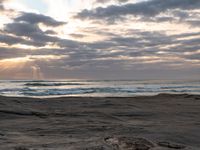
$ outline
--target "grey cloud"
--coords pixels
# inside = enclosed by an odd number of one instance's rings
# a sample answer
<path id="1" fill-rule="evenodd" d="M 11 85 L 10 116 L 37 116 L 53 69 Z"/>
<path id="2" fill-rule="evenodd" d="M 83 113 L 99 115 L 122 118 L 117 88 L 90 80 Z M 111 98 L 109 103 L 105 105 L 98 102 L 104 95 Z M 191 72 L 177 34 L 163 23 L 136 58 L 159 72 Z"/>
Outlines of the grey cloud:
<path id="1" fill-rule="evenodd" d="M 74 38 L 83 38 L 87 35 L 81 34 L 73 33 L 75 34 L 70 34 L 70 36 L 72 36 Z"/>
<path id="2" fill-rule="evenodd" d="M 109 2 L 109 0 L 96 0 L 95 3 L 104 3 Z"/>
<path id="3" fill-rule="evenodd" d="M 37 25 L 26 23 L 17 23 L 13 22 L 15 23 L 10 23 L 5 25 L 5 29 L 4 30 L 10 33 L 12 33 L 19 36 L 31 36 L 33 34 L 38 33 L 42 33 L 42 31 Z"/>
<path id="4" fill-rule="evenodd" d="M 1 3 L 0 6 L 0 11 L 4 10 L 4 7 Z"/>
<path id="5" fill-rule="evenodd" d="M 19 37 L 12 36 L 4 34 L 0 34 L 0 43 L 4 43 L 8 45 L 21 44 L 33 46 L 40 47 L 40 46 L 44 46 L 44 43 L 39 41 L 35 42 L 37 41 L 30 40 L 26 40 Z"/>
<path id="6" fill-rule="evenodd" d="M 11 15 L 12 14 L 13 15 L 17 13 L 18 12 L 12 9 L 9 9 L 5 8 L 4 3 L 4 2 L 9 1 L 11 0 L 0 0 L 0 13 L 4 15 L 9 15 L 7 14 Z"/>
<path id="7" fill-rule="evenodd" d="M 68 48 L 76 48 L 74 49 L 79 48 L 83 46 L 83 43 L 74 41 L 73 40 L 65 39 L 61 39 L 58 41 L 58 45 L 63 48 L 67 47 Z"/>
<path id="8" fill-rule="evenodd" d="M 182 43 L 182 45 L 188 46 L 189 45 L 194 45 L 192 46 L 196 45 L 195 46 L 199 45 L 200 41 L 200 40 L 199 36 L 198 38 L 194 38 L 187 40 L 189 39 L 183 40 L 177 40 Z"/>
<path id="9" fill-rule="evenodd" d="M 96 27 L 86 27 L 82 33 L 74 33 L 69 36 L 77 38 L 83 38 L 88 35 L 96 35 L 106 37 L 106 39 L 89 43 L 57 37 L 57 33 L 52 29 L 46 31 L 42 31 L 37 23 L 42 23 L 48 26 L 55 27 L 62 25 L 65 22 L 60 22 L 44 15 L 29 13 L 21 13 L 21 15 L 14 19 L 13 23 L 5 24 L 3 31 L 0 31 L 0 43 L 4 43 L 8 45 L 0 48 L 0 59 L 30 56 L 34 59 L 39 55 L 49 55 L 64 56 L 59 59 L 49 60 L 42 57 L 39 57 L 34 63 L 40 67 L 45 76 L 51 78 L 55 77 L 59 78 L 73 77 L 82 78 L 86 77 L 91 78 L 105 78 L 112 77 L 117 78 L 121 77 L 126 78 L 132 78 L 134 75 L 137 78 L 153 77 L 157 78 L 163 71 L 162 77 L 170 75 L 179 77 L 181 70 L 177 67 L 172 68 L 168 66 L 178 65 L 186 68 L 181 71 L 184 72 L 188 68 L 192 70 L 193 61 L 199 60 L 199 53 L 200 45 L 199 32 L 193 32 L 191 27 L 191 33 L 187 33 L 169 36 L 163 32 L 154 32 L 138 30 L 129 30 L 125 28 L 120 32 L 114 32 L 112 26 L 105 26 L 100 29 Z M 199 0 L 152 0 L 150 1 L 143 1 L 139 3 L 132 3 L 120 5 L 114 5 L 103 8 L 99 7 L 94 10 L 85 10 L 86 14 L 80 13 L 78 17 L 84 18 L 106 20 L 112 22 L 113 20 L 120 19 L 127 15 L 134 15 L 141 19 L 159 22 L 168 21 L 174 21 L 174 18 L 178 18 L 177 21 L 182 20 L 198 25 L 198 17 L 194 14 L 192 9 L 199 8 Z M 32 49 L 15 48 L 8 46 L 13 45 L 18 44 L 22 44 L 36 47 Z M 44 45 L 56 44 L 61 48 L 43 48 Z M 144 60 L 155 60 L 157 61 L 148 63 L 149 62 Z M 183 65 L 186 61 L 189 65 L 187 66 Z M 162 16 L 161 12 L 168 12 Z M 177 73 L 173 73 L 173 68 Z"/>
<path id="10" fill-rule="evenodd" d="M 111 1 L 112 0 L 96 0 L 95 3 L 107 3 Z M 115 0 L 116 2 L 123 3 L 130 1 L 128 0 Z"/>
<path id="11" fill-rule="evenodd" d="M 7 35 L 1 34 L 0 35 L 0 43 L 4 43 L 10 45 L 16 44 L 17 43 L 21 43 L 22 41 L 22 39 L 15 37 Z"/>
<path id="12" fill-rule="evenodd" d="M 177 41 L 173 41 L 174 39 L 165 35 L 160 33 L 148 32 L 140 32 L 138 31 L 130 37 L 119 37 L 117 34 L 116 37 L 109 38 L 109 40 L 91 43 L 86 43 L 87 50 L 83 50 L 83 49 L 77 53 L 73 54 L 73 56 L 78 56 L 76 57 L 84 56 L 87 60 L 91 60 L 91 58 L 95 60 L 109 60 L 112 58 L 114 58 L 122 56 L 133 57 L 137 57 L 157 55 L 156 53 L 160 50 L 159 46 L 163 46 L 172 44 L 176 42 Z M 132 36 L 137 34 L 141 36 L 137 38 L 136 38 Z M 120 62 L 120 60 L 119 59 L 114 62 Z M 121 62 L 127 61 L 125 60 L 121 60 Z M 80 55 L 80 54 L 84 53 L 84 55 Z M 120 50 L 118 51 L 114 51 L 116 50 Z M 114 50 L 113 52 L 110 51 Z"/>
<path id="13" fill-rule="evenodd" d="M 163 48 L 165 52 L 167 51 L 171 53 L 176 53 L 181 55 L 182 56 L 183 56 L 183 52 L 195 52 L 199 50 L 200 49 L 200 45 L 197 43 L 200 43 L 200 38 L 198 37 L 199 33 L 199 32 L 195 32 L 193 33 L 181 34 L 170 36 L 173 41 L 173 43 L 169 43 L 165 46 L 169 46 L 169 48 Z M 190 39 L 187 39 L 188 37 Z M 184 39 L 185 37 L 186 39 Z"/>
<path id="14" fill-rule="evenodd" d="M 23 13 L 23 15 L 19 17 L 15 18 L 13 23 L 5 24 L 4 27 L 4 32 L 5 36 L 7 33 L 15 35 L 17 37 L 13 37 L 7 36 L 7 40 L 6 42 L 4 38 L 5 43 L 11 44 L 15 44 L 20 41 L 22 42 L 20 43 L 27 43 L 27 45 L 30 45 L 35 44 L 36 47 L 44 46 L 50 43 L 57 43 L 59 46 L 64 47 L 69 47 L 73 48 L 75 47 L 79 47 L 79 43 L 72 40 L 62 39 L 58 37 L 56 37 L 57 33 L 52 30 L 42 31 L 39 26 L 38 23 L 43 23 L 50 26 L 58 26 L 64 24 L 64 22 L 58 22 L 51 18 L 46 16 L 30 13 Z M 19 36 L 26 37 L 27 40 L 23 41 L 22 40 Z M 5 37 L 6 36 L 2 37 L 5 38 Z M 0 40 L 3 41 L 3 39 Z"/>
<path id="15" fill-rule="evenodd" d="M 7 28 L 10 33 L 20 36 L 26 36 L 32 39 L 32 42 L 36 42 L 34 43 L 27 43 L 31 41 L 22 41 L 22 39 L 14 38 L 15 37 L 0 38 L 0 41 L 6 43 L 14 44 L 18 42 L 22 43 L 31 44 L 37 44 L 40 42 L 44 45 L 49 42 L 54 42 L 58 44 L 61 48 L 55 51 L 57 55 L 69 55 L 71 62 L 80 62 L 81 60 L 88 64 L 91 60 L 94 64 L 94 60 L 103 58 L 107 59 L 114 58 L 120 56 L 129 56 L 133 57 L 150 56 L 161 56 L 157 52 L 163 51 L 175 56 L 175 55 L 179 54 L 181 56 L 183 52 L 188 52 L 195 51 L 199 48 L 196 46 L 199 42 L 199 38 L 191 38 L 190 40 L 184 39 L 186 40 L 179 40 L 179 38 L 188 37 L 198 36 L 198 33 L 190 33 L 171 36 L 168 36 L 163 33 L 159 32 L 146 32 L 138 30 L 127 30 L 126 37 L 121 36 L 113 34 L 110 39 L 102 41 L 91 43 L 86 43 L 65 39 L 61 39 L 56 37 L 52 37 L 47 35 L 37 28 L 37 26 L 29 29 L 30 28 L 20 31 L 21 27 L 17 22 L 17 25 L 15 23 L 11 24 L 16 28 Z M 169 48 L 163 48 L 161 47 L 170 46 L 174 44 L 178 44 L 179 45 Z M 113 50 L 120 50 L 115 52 L 110 52 Z M 49 52 L 43 51 L 44 54 Z M 69 61 L 66 63 L 69 65 Z M 20 26 L 19 28 L 18 30 L 18 25 Z M 48 50 L 52 52 L 54 51 Z"/>
<path id="16" fill-rule="evenodd" d="M 1 42 L 2 42 L 6 43 L 10 45 L 15 44 L 19 42 L 23 44 L 26 43 L 26 45 L 32 45 L 37 47 L 44 46 L 49 43 L 57 43 L 59 46 L 64 47 L 76 48 L 80 47 L 81 43 L 71 40 L 66 39 L 62 39 L 58 37 L 54 36 L 49 36 L 51 35 L 55 35 L 55 32 L 51 31 L 51 30 L 43 32 L 39 27 L 38 25 L 24 22 L 13 22 L 15 23 L 10 23 L 5 25 L 4 30 L 4 35 L 0 38 Z M 17 37 L 5 35 L 7 34 L 7 33 L 15 35 Z M 28 40 L 21 39 L 20 36 L 28 38 L 26 39 Z"/>
<path id="17" fill-rule="evenodd" d="M 199 62 L 200 58 L 200 53 L 197 54 L 187 55 L 186 54 L 185 58 L 193 60 L 198 60 Z"/>
<path id="18" fill-rule="evenodd" d="M 2 59 L 6 59 L 16 57 L 22 57 L 26 56 L 26 54 L 24 50 L 16 48 L 14 48 L 10 49 L 12 48 L 0 47 L 0 61 Z"/>
<path id="19" fill-rule="evenodd" d="M 174 10 L 169 12 L 164 15 L 160 15 L 153 17 L 145 17 L 147 16 L 140 17 L 139 21 L 146 22 L 158 22 L 156 23 L 163 22 L 167 22 L 180 23 L 187 24 L 193 27 L 199 27 L 200 23 L 200 14 L 199 12 L 195 12 L 186 10 L 182 10 L 178 9 L 180 10 Z"/>
<path id="20" fill-rule="evenodd" d="M 46 29 L 45 34 L 54 35 L 58 34 L 54 31 L 52 30 L 47 30 Z"/>
<path id="21" fill-rule="evenodd" d="M 200 35 L 200 31 L 198 32 L 193 32 L 185 33 L 174 35 L 173 36 L 173 37 L 178 38 L 191 37 L 195 37 Z"/>
<path id="22" fill-rule="evenodd" d="M 182 19 L 190 17 L 189 13 L 184 11 L 179 10 L 175 10 L 174 12 L 173 10 L 173 15 L 176 17 L 178 17 Z"/>
<path id="23" fill-rule="evenodd" d="M 114 58 L 120 56 L 124 56 L 136 58 L 136 57 L 149 56 L 156 56 L 162 58 L 162 56 L 177 57 L 185 58 L 183 53 L 186 52 L 197 52 L 199 49 L 198 43 L 200 42 L 198 37 L 192 37 L 200 34 L 198 33 L 193 33 L 181 34 L 172 36 L 168 36 L 163 33 L 164 34 L 157 32 L 141 32 L 135 31 L 135 33 L 133 34 L 134 33 L 130 31 L 130 36 L 131 34 L 135 35 L 139 35 L 138 39 L 132 36 L 128 37 L 121 37 L 117 36 L 106 41 L 98 42 L 88 45 L 91 49 L 101 50 L 102 54 L 97 54 L 99 55 L 95 57 L 97 58 L 109 58 L 107 59 Z M 121 51 L 115 53 L 111 53 L 111 50 L 117 50 L 117 49 Z M 190 39 L 178 39 L 181 38 L 187 38 L 185 37 L 190 37 Z M 105 51 L 109 52 L 104 54 L 103 56 L 103 52 L 107 52 Z M 163 54 L 159 52 L 164 52 L 164 54 Z"/>
<path id="24" fill-rule="evenodd" d="M 0 11 L 4 11 L 5 9 L 3 3 L 7 0 L 0 0 Z"/>
<path id="25" fill-rule="evenodd" d="M 4 29 L 5 31 L 5 32 L 13 34 L 17 36 L 24 36 L 28 38 L 37 43 L 41 43 L 43 46 L 46 45 L 47 42 L 56 42 L 60 39 L 59 38 L 47 35 L 47 33 L 43 32 L 38 26 L 34 24 L 24 23 L 17 23 L 13 22 L 15 23 L 6 24 Z M 36 46 L 38 46 L 37 44 Z"/>
<path id="26" fill-rule="evenodd" d="M 93 72 L 99 72 L 99 79 L 102 75 L 102 70 L 105 74 L 105 77 L 112 73 L 117 74 L 121 72 L 133 74 L 136 71 L 146 68 L 146 73 L 153 70 L 155 71 L 158 67 L 166 69 L 168 65 L 178 64 L 182 64 L 184 63 L 178 60 L 167 61 L 163 60 L 163 62 L 148 64 L 143 65 L 143 60 L 138 59 L 145 56 L 158 56 L 162 61 L 162 58 L 167 56 L 172 57 L 178 57 L 191 60 L 191 58 L 184 56 L 183 52 L 194 52 L 198 50 L 197 46 L 199 42 L 198 36 L 199 32 L 193 32 L 185 34 L 181 34 L 170 36 L 167 35 L 163 32 L 152 32 L 137 30 L 124 30 L 125 36 L 110 32 L 111 31 L 104 29 L 108 32 L 93 30 L 95 34 L 104 35 L 108 38 L 106 40 L 90 43 L 82 42 L 66 39 L 62 39 L 55 36 L 50 36 L 51 31 L 47 31 L 43 32 L 38 25 L 20 21 L 8 24 L 5 25 L 4 31 L 5 33 L 0 35 L 0 41 L 11 45 L 13 44 L 20 43 L 28 45 L 35 44 L 36 48 L 36 51 L 21 50 L 21 52 L 18 50 L 13 48 L 13 56 L 11 50 L 7 49 L 2 49 L 2 54 L 0 50 L 0 54 L 5 58 L 20 57 L 28 55 L 33 55 L 34 57 L 38 55 L 49 55 L 47 54 L 62 56 L 70 56 L 68 57 L 64 57 L 58 60 L 53 60 L 48 62 L 42 59 L 36 62 L 42 69 L 46 76 L 50 74 L 56 74 L 58 77 L 62 76 L 60 72 L 63 72 L 63 76 L 78 74 L 80 72 L 82 76 L 94 76 L 98 74 Z M 39 44 L 45 45 L 50 42 L 54 42 L 62 48 L 54 49 L 45 49 L 39 48 Z M 134 58 L 129 60 L 119 58 L 122 57 L 129 57 Z M 163 48 L 174 44 L 178 44 L 173 47 L 167 48 Z M 28 41 L 21 37 L 21 36 L 27 37 Z M 182 39 L 180 38 L 190 37 L 190 39 Z M 157 52 L 165 52 L 165 54 L 160 54 Z M 14 35 L 12 36 L 8 35 L 7 33 Z M 63 68 L 67 68 L 65 72 Z M 78 35 L 80 33 L 74 33 Z"/>
<path id="27" fill-rule="evenodd" d="M 26 22 L 31 24 L 35 24 L 42 23 L 48 26 L 54 26 L 52 27 L 60 26 L 66 24 L 66 22 L 57 21 L 54 19 L 48 16 L 42 15 L 43 14 L 27 13 L 23 12 L 22 15 L 14 19 L 15 22 L 23 22 L 21 21 Z"/>
<path id="28" fill-rule="evenodd" d="M 200 6 L 200 1 L 196 0 L 151 0 L 149 1 L 145 1 L 138 3 L 130 3 L 123 5 L 112 5 L 105 8 L 101 7 L 96 8 L 93 10 L 88 10 L 86 9 L 82 11 L 75 16 L 76 18 L 85 19 L 104 19 L 117 18 L 121 16 L 129 15 L 140 16 L 153 17 L 163 12 L 165 12 L 172 9 L 180 9 L 185 10 L 198 9 Z"/>
<path id="29" fill-rule="evenodd" d="M 10 48 L 9 46 L 7 47 L 0 47 L 0 60 L 2 59 L 15 58 L 28 56 L 32 56 L 33 58 L 37 58 L 38 55 L 44 55 L 42 56 L 49 55 L 54 55 L 58 56 L 63 55 L 61 56 L 66 56 L 68 55 L 68 51 L 65 47 L 65 49 L 59 48 L 55 49 L 41 48 L 33 48 L 30 50 L 31 49 L 17 48 Z"/>
<path id="30" fill-rule="evenodd" d="M 187 20 L 187 24 L 188 23 L 195 27 L 199 27 L 200 25 L 200 19 L 199 21 L 200 18 L 196 20 Z"/>
<path id="31" fill-rule="evenodd" d="M 110 39 L 112 41 L 113 41 L 119 46 L 134 47 L 141 48 L 157 46 L 160 46 L 174 43 L 174 39 L 171 37 L 166 36 L 164 33 L 158 32 L 147 32 L 137 31 L 129 32 L 130 36 L 125 37 L 121 36 L 122 37 L 118 36 Z M 135 37 L 133 35 L 136 35 L 139 37 Z M 134 34 L 132 35 L 130 34 Z"/>

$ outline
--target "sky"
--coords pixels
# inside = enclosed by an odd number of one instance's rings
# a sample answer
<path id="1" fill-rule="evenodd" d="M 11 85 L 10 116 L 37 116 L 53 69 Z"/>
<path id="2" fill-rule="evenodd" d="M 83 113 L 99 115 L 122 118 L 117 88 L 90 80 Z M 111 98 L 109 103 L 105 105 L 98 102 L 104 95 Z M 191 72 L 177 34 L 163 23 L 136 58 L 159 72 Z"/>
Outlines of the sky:
<path id="1" fill-rule="evenodd" d="M 137 80 L 150 79 L 200 79 L 200 0 L 55 0 L 0 0 L 0 79 L 12 80 L 35 79 L 95 79 L 99 80 L 112 79 L 133 79 Z"/>

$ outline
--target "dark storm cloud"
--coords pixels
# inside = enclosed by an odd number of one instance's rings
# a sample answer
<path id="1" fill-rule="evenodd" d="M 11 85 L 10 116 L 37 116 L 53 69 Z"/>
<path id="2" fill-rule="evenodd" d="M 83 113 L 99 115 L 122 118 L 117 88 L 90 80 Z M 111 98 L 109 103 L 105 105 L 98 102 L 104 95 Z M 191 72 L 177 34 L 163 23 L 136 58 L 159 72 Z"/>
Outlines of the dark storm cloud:
<path id="1" fill-rule="evenodd" d="M 48 26 L 57 27 L 55 26 L 60 26 L 66 24 L 66 22 L 63 22 L 57 21 L 54 19 L 48 16 L 42 15 L 43 14 L 27 13 L 24 12 L 21 14 L 22 15 L 14 19 L 15 22 L 26 22 L 31 24 L 35 24 L 42 23 Z"/>
<path id="2" fill-rule="evenodd" d="M 130 3 L 123 5 L 112 5 L 105 8 L 101 7 L 96 8 L 92 10 L 88 10 L 86 9 L 77 14 L 76 17 L 82 19 L 105 19 L 116 18 L 127 15 L 142 16 L 149 17 L 153 17 L 163 12 L 165 12 L 172 9 L 179 9 L 186 10 L 199 9 L 200 5 L 200 1 L 198 0 L 152 0 L 148 1 L 144 1 L 139 3 Z"/>

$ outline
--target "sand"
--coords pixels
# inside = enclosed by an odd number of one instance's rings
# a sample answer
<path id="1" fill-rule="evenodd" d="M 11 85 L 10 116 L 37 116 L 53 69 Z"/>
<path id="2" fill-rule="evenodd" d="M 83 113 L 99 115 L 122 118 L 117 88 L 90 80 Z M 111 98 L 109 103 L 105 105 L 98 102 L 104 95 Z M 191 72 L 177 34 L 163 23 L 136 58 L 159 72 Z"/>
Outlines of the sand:
<path id="1" fill-rule="evenodd" d="M 200 96 L 183 94 L 179 95 L 160 94 L 156 96 L 147 96 L 123 98 L 86 98 L 74 97 L 42 99 L 7 97 L 0 97 L 0 150 L 171 150 L 175 149 L 192 150 L 200 150 Z"/>

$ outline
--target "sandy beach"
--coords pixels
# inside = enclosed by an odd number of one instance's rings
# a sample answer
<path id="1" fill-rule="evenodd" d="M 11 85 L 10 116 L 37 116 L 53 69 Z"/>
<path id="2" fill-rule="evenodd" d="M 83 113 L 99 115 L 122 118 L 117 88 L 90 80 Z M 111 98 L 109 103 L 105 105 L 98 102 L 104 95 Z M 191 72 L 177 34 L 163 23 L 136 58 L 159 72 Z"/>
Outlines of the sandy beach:
<path id="1" fill-rule="evenodd" d="M 8 97 L 0 97 L 0 150 L 171 150 L 175 149 L 196 150 L 200 150 L 200 96 L 183 94 L 179 95 L 160 94 L 156 96 L 146 96 L 122 98 L 115 98 L 75 97 L 57 98 L 43 99 Z"/>

